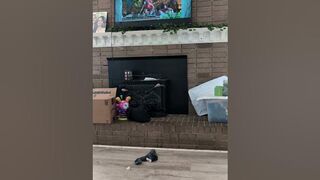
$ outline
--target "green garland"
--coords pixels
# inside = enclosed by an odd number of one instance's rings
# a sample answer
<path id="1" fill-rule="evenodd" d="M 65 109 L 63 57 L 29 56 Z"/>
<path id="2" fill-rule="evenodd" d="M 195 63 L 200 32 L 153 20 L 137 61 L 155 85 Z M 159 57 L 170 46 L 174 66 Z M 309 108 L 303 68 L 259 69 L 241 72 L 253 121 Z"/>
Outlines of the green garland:
<path id="1" fill-rule="evenodd" d="M 222 32 L 227 27 L 229 26 L 225 23 L 221 24 L 203 24 L 193 23 L 175 24 L 163 23 L 155 26 L 151 26 L 140 28 L 142 27 L 111 27 L 106 30 L 106 32 L 122 32 L 122 34 L 124 34 L 128 31 L 147 30 L 163 30 L 163 32 L 169 32 L 170 34 L 174 34 L 178 32 L 178 30 L 184 30 L 189 29 L 189 31 L 194 31 L 196 27 L 197 28 L 201 28 L 206 27 L 211 31 L 215 29 L 220 29 Z"/>

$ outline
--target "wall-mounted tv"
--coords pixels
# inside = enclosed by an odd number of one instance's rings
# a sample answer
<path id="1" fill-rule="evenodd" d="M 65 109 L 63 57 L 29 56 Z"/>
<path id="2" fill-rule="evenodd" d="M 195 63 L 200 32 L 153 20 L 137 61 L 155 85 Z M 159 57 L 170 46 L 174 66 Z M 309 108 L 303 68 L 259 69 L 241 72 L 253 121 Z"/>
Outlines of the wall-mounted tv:
<path id="1" fill-rule="evenodd" d="M 191 22 L 192 0 L 115 0 L 115 26 L 129 26 L 134 27 L 149 26 L 156 25 L 162 23 L 186 23 Z"/>

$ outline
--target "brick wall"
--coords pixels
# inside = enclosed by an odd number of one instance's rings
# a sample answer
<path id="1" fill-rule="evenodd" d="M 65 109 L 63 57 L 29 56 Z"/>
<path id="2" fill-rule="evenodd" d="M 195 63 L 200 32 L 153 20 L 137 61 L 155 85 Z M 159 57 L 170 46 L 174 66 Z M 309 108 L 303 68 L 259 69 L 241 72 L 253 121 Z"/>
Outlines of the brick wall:
<path id="1" fill-rule="evenodd" d="M 108 87 L 108 66 L 107 57 L 132 57 L 155 56 L 183 55 L 188 55 L 188 80 L 189 88 L 193 87 L 212 78 L 227 74 L 228 62 L 228 51 L 226 43 L 217 43 L 213 44 L 202 44 L 180 45 L 149 46 L 124 47 L 104 48 L 93 48 L 93 87 Z"/>
<path id="2" fill-rule="evenodd" d="M 148 56 L 186 55 L 188 56 L 188 83 L 190 88 L 216 77 L 227 74 L 228 64 L 228 47 L 227 43 L 217 43 L 213 44 L 201 44 L 179 45 L 144 46 L 138 47 L 126 47 L 104 48 L 93 48 L 93 87 L 109 87 L 108 76 L 108 70 L 107 57 L 125 57 Z M 228 0 L 192 0 L 192 10 L 193 22 L 204 23 L 228 23 Z M 114 14 L 113 0 L 93 0 L 93 11 L 107 11 L 109 16 L 108 20 L 112 25 L 113 21 L 113 12 Z M 191 106 L 190 107 L 190 112 L 194 112 Z"/>
<path id="3" fill-rule="evenodd" d="M 206 117 L 202 117 L 186 115 L 170 115 L 166 117 L 154 119 L 148 123 L 123 122 L 119 122 L 108 125 L 102 124 L 94 124 L 94 136 L 93 143 L 96 144 L 106 145 L 129 146 L 156 147 L 172 148 L 197 149 L 226 150 L 228 149 L 228 129 L 227 124 L 209 123 Z"/>

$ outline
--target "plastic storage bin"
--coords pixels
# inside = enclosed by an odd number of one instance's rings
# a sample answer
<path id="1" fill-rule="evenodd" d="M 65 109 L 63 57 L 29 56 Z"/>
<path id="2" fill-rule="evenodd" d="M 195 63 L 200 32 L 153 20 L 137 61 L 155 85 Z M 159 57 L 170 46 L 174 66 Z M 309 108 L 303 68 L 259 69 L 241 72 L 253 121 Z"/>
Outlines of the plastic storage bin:
<path id="1" fill-rule="evenodd" d="M 215 98 L 215 97 L 219 98 L 221 98 L 214 95 L 215 87 L 218 86 L 223 86 L 224 81 L 228 80 L 228 77 L 226 76 L 221 76 L 221 77 L 214 79 L 195 87 L 189 90 L 189 94 L 192 105 L 193 105 L 198 116 L 200 116 L 208 114 L 207 110 L 207 106 L 206 99 Z M 228 97 L 221 97 L 222 99 Z"/>
<path id="2" fill-rule="evenodd" d="M 226 100 L 220 101 L 222 100 L 208 100 L 207 102 L 208 120 L 209 122 L 222 123 L 227 123 L 228 121 L 228 101 Z"/>
<path id="3" fill-rule="evenodd" d="M 206 104 L 206 109 L 208 116 L 208 121 L 211 122 L 223 123 L 227 123 L 228 117 L 228 97 L 222 96 L 217 96 L 215 97 L 207 97 L 199 98 L 198 100 L 205 103 L 203 104 Z"/>

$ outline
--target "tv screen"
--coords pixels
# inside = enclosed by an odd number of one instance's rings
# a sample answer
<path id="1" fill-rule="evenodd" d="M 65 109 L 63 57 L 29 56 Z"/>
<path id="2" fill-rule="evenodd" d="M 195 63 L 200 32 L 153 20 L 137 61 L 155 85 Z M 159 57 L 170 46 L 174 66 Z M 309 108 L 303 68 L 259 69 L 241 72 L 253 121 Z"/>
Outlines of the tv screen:
<path id="1" fill-rule="evenodd" d="M 191 0 L 115 0 L 115 19 L 116 25 L 122 24 L 123 25 L 138 26 L 142 24 L 145 25 L 150 25 L 165 21 L 170 22 L 185 22 L 191 20 L 191 12 L 192 8 L 191 4 Z"/>

